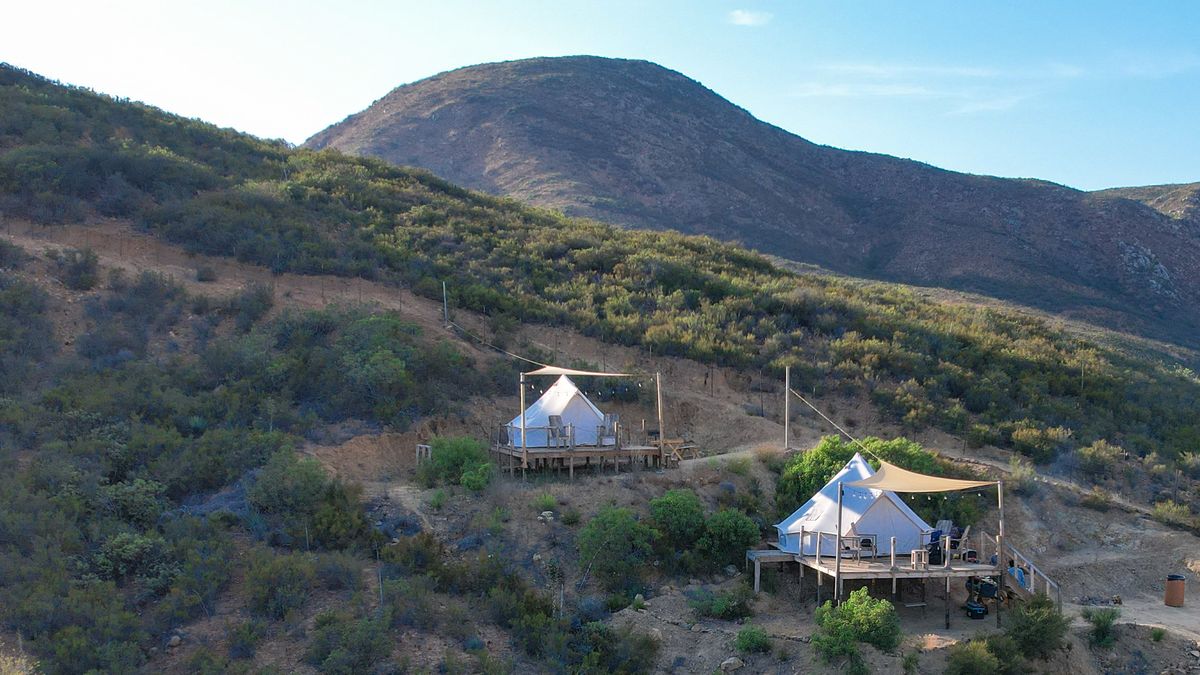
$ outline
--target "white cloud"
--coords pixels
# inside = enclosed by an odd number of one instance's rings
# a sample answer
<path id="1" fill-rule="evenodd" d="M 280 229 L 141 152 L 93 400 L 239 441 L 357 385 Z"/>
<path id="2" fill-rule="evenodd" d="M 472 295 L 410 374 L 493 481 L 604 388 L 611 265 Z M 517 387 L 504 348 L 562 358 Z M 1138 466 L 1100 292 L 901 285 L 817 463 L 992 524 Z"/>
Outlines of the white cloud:
<path id="1" fill-rule="evenodd" d="M 728 22 L 736 26 L 755 27 L 759 27 L 767 25 L 773 18 L 773 14 L 761 11 L 740 9 L 736 9 L 729 12 L 727 16 Z"/>

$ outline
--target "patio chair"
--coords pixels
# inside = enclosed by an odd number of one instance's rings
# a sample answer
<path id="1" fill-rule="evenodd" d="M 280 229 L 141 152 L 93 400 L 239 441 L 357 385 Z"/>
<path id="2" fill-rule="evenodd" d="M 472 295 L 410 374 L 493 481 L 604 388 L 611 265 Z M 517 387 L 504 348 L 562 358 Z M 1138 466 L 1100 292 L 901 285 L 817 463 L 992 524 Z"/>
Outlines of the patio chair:
<path id="1" fill-rule="evenodd" d="M 555 447 L 561 447 L 569 442 L 568 431 L 564 425 L 561 415 L 549 415 L 547 426 L 547 445 L 551 445 Z"/>
<path id="2" fill-rule="evenodd" d="M 961 533 L 958 537 L 953 537 L 949 539 L 949 549 L 948 553 L 952 559 L 963 559 L 969 549 L 969 538 L 971 527 L 968 525 Z"/>

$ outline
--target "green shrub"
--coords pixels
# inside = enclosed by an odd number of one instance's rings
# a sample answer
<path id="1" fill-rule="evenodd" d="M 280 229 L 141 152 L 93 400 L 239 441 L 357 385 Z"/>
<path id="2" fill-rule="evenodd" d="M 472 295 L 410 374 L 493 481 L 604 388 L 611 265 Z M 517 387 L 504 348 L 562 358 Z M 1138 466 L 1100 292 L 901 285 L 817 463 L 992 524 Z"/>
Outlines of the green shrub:
<path id="1" fill-rule="evenodd" d="M 542 493 L 535 496 L 532 502 L 532 509 L 537 512 L 554 511 L 558 505 L 557 499 L 552 494 L 546 493 Z"/>
<path id="2" fill-rule="evenodd" d="M 250 556 L 246 576 L 246 589 L 249 607 L 255 614 L 274 619 L 282 619 L 289 611 L 303 607 L 306 603 L 316 578 L 313 564 L 302 554 L 276 554 L 260 550 Z"/>
<path id="3" fill-rule="evenodd" d="M 714 567 L 720 567 L 736 563 L 744 559 L 746 550 L 757 544 L 761 536 L 757 525 L 749 518 L 740 512 L 726 509 L 718 512 L 708 519 L 704 533 L 698 544 L 698 548 Z"/>
<path id="4" fill-rule="evenodd" d="M 652 544 L 657 536 L 656 531 L 637 520 L 632 511 L 625 508 L 605 507 L 578 532 L 577 543 L 580 554 L 580 565 L 589 570 L 610 590 L 624 590 L 639 585 L 652 553 Z"/>
<path id="5" fill-rule="evenodd" d="M 418 470 L 418 480 L 427 487 L 446 483 L 467 485 L 468 489 L 481 490 L 490 482 L 492 469 L 485 445 L 476 439 L 464 437 L 436 437 L 431 442 L 431 460 L 422 464 Z"/>
<path id="6" fill-rule="evenodd" d="M 1159 522 L 1177 527 L 1192 528 L 1196 527 L 1196 521 L 1187 505 L 1168 499 L 1155 503 L 1152 512 L 1152 517 Z"/>
<path id="7" fill-rule="evenodd" d="M 714 593 L 707 591 L 703 591 L 688 603 L 698 616 L 729 620 L 734 620 L 750 616 L 752 612 L 750 607 L 751 593 L 745 585 L 740 585 L 733 590 Z"/>
<path id="8" fill-rule="evenodd" d="M 771 651 L 771 641 L 769 636 L 763 629 L 752 626 L 747 626 L 739 631 L 735 639 L 735 646 L 737 650 L 746 653 L 764 653 Z"/>
<path id="9" fill-rule="evenodd" d="M 611 628 L 600 621 L 584 624 L 575 647 L 576 653 L 569 656 L 570 660 L 579 662 L 570 671 L 584 675 L 600 675 L 608 673 L 648 673 L 654 669 L 660 645 L 659 641 L 649 634 L 636 631 L 631 627 Z"/>
<path id="10" fill-rule="evenodd" d="M 1029 420 L 1020 420 L 1010 434 L 1010 439 L 1014 449 L 1028 456 L 1038 463 L 1044 463 L 1050 461 L 1061 450 L 1072 435 L 1072 430 L 1062 427 L 1044 427 L 1037 423 Z"/>
<path id="11" fill-rule="evenodd" d="M 1092 625 L 1089 634 L 1092 644 L 1102 648 L 1111 647 L 1115 639 L 1113 632 L 1114 624 L 1121 614 L 1120 610 L 1116 608 L 1097 608 L 1087 607 L 1082 610 L 1081 616 Z"/>
<path id="12" fill-rule="evenodd" d="M 198 282 L 205 283 L 215 282 L 217 279 L 217 274 L 215 268 L 210 265 L 202 265 L 196 268 L 195 277 Z"/>
<path id="13" fill-rule="evenodd" d="M 999 665 L 999 675 L 1024 675 L 1029 669 L 1019 646 L 1010 636 L 1004 633 L 993 633 L 986 638 L 989 651 L 997 658 Z"/>
<path id="14" fill-rule="evenodd" d="M 319 672 L 334 675 L 354 675 L 361 673 L 374 672 L 374 666 L 391 652 L 392 642 L 388 635 L 386 622 L 378 619 L 354 619 L 339 613 L 328 611 L 320 614 L 316 617 L 312 635 L 304 656 L 304 661 L 316 667 Z"/>
<path id="15" fill-rule="evenodd" d="M 56 251 L 50 251 L 49 256 L 55 264 L 59 278 L 67 287 L 73 290 L 84 291 L 90 290 L 96 286 L 99 280 L 98 263 L 98 257 L 95 252 L 90 249 L 77 250 L 68 248 L 60 253 Z"/>
<path id="16" fill-rule="evenodd" d="M 751 462 L 749 458 L 745 457 L 735 457 L 726 461 L 725 465 L 725 469 L 731 473 L 738 476 L 748 476 L 751 466 Z"/>
<path id="17" fill-rule="evenodd" d="M 907 652 L 902 659 L 902 669 L 905 675 L 914 675 L 919 671 L 920 663 L 920 652 Z"/>
<path id="18" fill-rule="evenodd" d="M 1123 449 L 1104 440 L 1098 440 L 1090 445 L 1076 449 L 1076 456 L 1080 468 L 1086 475 L 1096 478 L 1110 475 L 1125 453 Z"/>
<path id="19" fill-rule="evenodd" d="M 124 481 L 101 487 L 101 496 L 115 516 L 142 528 L 146 528 L 154 524 L 162 513 L 165 503 L 164 496 L 166 486 L 158 482 L 138 478 L 131 481 Z"/>
<path id="20" fill-rule="evenodd" d="M 430 498 L 429 503 L 430 508 L 436 511 L 444 507 L 448 498 L 447 492 L 443 489 L 439 489 L 434 491 Z"/>
<path id="21" fill-rule="evenodd" d="M 1036 470 L 1031 463 L 1014 454 L 1009 460 L 1009 474 L 1008 483 L 1017 494 L 1031 495 L 1036 493 L 1038 486 L 1036 478 Z"/>
<path id="22" fill-rule="evenodd" d="M 1080 505 L 1090 509 L 1103 512 L 1109 510 L 1112 506 L 1112 498 L 1106 491 L 1098 487 L 1094 487 L 1086 494 L 1080 498 Z"/>
<path id="23" fill-rule="evenodd" d="M 828 601 L 817 610 L 816 621 L 822 634 L 838 635 L 844 633 L 856 642 L 865 642 L 885 651 L 891 651 L 899 645 L 901 636 L 899 619 L 892 604 L 888 600 L 871 598 L 866 588 L 861 588 L 854 591 L 839 605 L 835 607 Z"/>
<path id="24" fill-rule="evenodd" d="M 1150 633 L 1152 641 L 1157 642 L 1161 642 L 1165 636 L 1166 632 L 1164 628 L 1158 627 L 1152 628 Z"/>
<path id="25" fill-rule="evenodd" d="M 661 496 L 650 500 L 649 505 L 651 516 L 656 527 L 663 537 L 663 543 L 671 548 L 680 551 L 688 549 L 703 535 L 705 526 L 704 509 L 699 499 L 691 489 L 675 489 L 667 492 Z"/>
<path id="26" fill-rule="evenodd" d="M 314 569 L 317 579 L 327 590 L 358 590 L 362 585 L 363 563 L 350 554 L 337 552 L 331 552 L 314 555 Z"/>
<path id="27" fill-rule="evenodd" d="M 973 639 L 969 641 L 958 642 L 950 647 L 945 671 L 946 675 L 997 675 L 1001 672 L 999 659 L 989 650 L 987 642 L 981 639 Z"/>
<path id="28" fill-rule="evenodd" d="M 562 514 L 561 521 L 562 523 L 568 526 L 576 526 L 581 520 L 581 513 L 576 509 L 572 508 L 567 510 Z"/>
<path id="29" fill-rule="evenodd" d="M 256 620 L 250 620 L 227 626 L 227 637 L 229 644 L 229 658 L 234 659 L 249 659 L 253 658 L 257 646 L 264 636 L 266 628 Z"/>
<path id="30" fill-rule="evenodd" d="M 429 573 L 435 573 L 441 569 L 445 552 L 444 548 L 439 540 L 428 532 L 421 532 L 412 536 L 402 537 L 394 544 L 380 548 L 380 558 L 385 565 L 384 571 L 385 577 L 405 576 Z"/>
<path id="31" fill-rule="evenodd" d="M 418 575 L 414 576 L 384 581 L 383 590 L 384 604 L 388 608 L 394 625 L 401 626 L 408 626 L 427 629 L 437 626 L 440 622 L 438 603 L 435 593 L 436 579 L 430 575 Z"/>
<path id="32" fill-rule="evenodd" d="M 1069 627 L 1069 620 L 1061 614 L 1052 600 L 1044 594 L 1040 594 L 1019 604 L 1012 614 L 1006 629 L 1006 634 L 1014 640 L 1023 655 L 1029 658 L 1046 658 L 1062 647 L 1064 637 Z"/>
<path id="33" fill-rule="evenodd" d="M 244 287 L 238 294 L 229 299 L 227 311 L 233 316 L 238 330 L 246 332 L 257 322 L 267 314 L 274 305 L 274 289 L 271 285 L 252 282 Z"/>

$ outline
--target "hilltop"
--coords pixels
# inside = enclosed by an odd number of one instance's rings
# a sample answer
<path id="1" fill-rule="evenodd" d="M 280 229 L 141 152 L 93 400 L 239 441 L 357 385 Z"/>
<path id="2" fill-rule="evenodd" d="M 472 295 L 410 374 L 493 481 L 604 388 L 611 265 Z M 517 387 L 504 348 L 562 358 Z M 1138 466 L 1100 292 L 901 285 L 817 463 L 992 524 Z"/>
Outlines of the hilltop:
<path id="1" fill-rule="evenodd" d="M 1200 316 L 1200 231 L 1192 221 L 1178 221 L 1121 192 L 1089 193 L 1046 182 L 962 174 L 895 157 L 822 146 L 761 121 L 685 75 L 648 62 L 581 56 L 533 59 L 466 67 L 396 88 L 368 108 L 313 136 L 305 145 L 386 159 L 395 164 L 423 167 L 458 184 L 587 217 L 633 227 L 708 235 L 745 244 L 762 252 L 856 276 L 970 291 L 1012 300 L 1095 323 L 1195 345 Z"/>

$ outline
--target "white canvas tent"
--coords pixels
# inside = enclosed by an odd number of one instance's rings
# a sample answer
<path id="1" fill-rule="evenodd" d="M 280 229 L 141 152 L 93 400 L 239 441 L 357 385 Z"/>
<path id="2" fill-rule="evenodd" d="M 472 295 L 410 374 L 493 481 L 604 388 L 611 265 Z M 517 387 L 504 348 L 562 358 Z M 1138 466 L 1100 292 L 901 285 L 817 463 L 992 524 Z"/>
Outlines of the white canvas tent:
<path id="1" fill-rule="evenodd" d="M 890 550 L 890 537 L 896 537 L 895 551 L 905 553 L 925 545 L 924 536 L 933 530 L 893 491 L 854 486 L 852 482 L 869 479 L 875 473 L 863 457 L 858 453 L 814 496 L 776 526 L 778 534 L 778 546 L 784 551 L 814 556 L 816 552 L 816 535 L 805 535 L 802 552 L 800 531 L 829 533 L 821 542 L 822 554 L 834 555 L 837 546 L 831 534 L 837 530 L 838 516 L 838 482 L 843 483 L 842 506 L 842 534 L 877 535 L 878 555 L 887 555 Z"/>
<path id="2" fill-rule="evenodd" d="M 598 444 L 597 428 L 604 424 L 604 415 L 564 373 L 542 396 L 524 411 L 524 423 L 528 431 L 527 444 L 522 445 L 522 415 L 517 415 L 508 425 L 511 444 L 515 447 L 543 448 L 549 446 L 548 434 L 549 418 L 552 414 L 561 416 L 564 426 L 572 426 L 576 445 L 612 445 L 616 442 L 611 436 L 600 439 Z"/>

